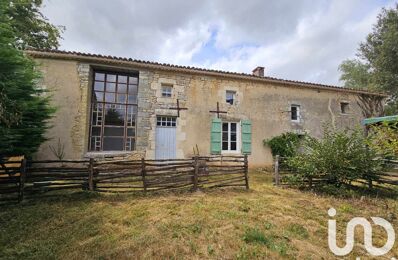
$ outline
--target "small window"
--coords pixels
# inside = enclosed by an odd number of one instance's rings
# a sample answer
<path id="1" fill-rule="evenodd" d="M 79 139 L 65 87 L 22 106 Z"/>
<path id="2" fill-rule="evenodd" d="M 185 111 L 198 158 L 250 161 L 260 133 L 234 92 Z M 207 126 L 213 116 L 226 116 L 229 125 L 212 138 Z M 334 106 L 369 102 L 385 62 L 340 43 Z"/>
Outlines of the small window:
<path id="1" fill-rule="evenodd" d="M 226 103 L 228 103 L 232 105 L 234 104 L 235 100 L 236 92 L 234 91 L 226 91 Z"/>
<path id="2" fill-rule="evenodd" d="M 157 126 L 166 127 L 176 127 L 176 117 L 162 116 L 158 116 L 157 119 Z"/>
<path id="3" fill-rule="evenodd" d="M 172 95 L 172 86 L 170 85 L 162 85 L 162 97 L 171 97 Z"/>
<path id="4" fill-rule="evenodd" d="M 341 113 L 344 114 L 348 114 L 349 112 L 349 103 L 347 102 L 342 102 L 340 103 Z"/>
<path id="5" fill-rule="evenodd" d="M 300 106 L 298 105 L 291 105 L 291 121 L 298 122 L 300 121 Z"/>

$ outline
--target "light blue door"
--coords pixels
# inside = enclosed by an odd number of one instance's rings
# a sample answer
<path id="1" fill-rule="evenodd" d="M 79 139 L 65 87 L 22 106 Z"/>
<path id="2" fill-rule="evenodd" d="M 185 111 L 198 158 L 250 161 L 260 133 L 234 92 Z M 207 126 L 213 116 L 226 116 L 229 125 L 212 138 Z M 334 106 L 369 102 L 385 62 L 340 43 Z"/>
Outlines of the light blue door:
<path id="1" fill-rule="evenodd" d="M 159 124 L 159 120 L 157 125 L 156 132 L 156 136 L 155 143 L 156 141 L 155 152 L 155 158 L 158 159 L 176 159 L 176 124 L 174 123 L 169 124 L 168 121 L 166 125 L 163 123 Z M 162 119 L 164 120 L 164 116 Z"/>

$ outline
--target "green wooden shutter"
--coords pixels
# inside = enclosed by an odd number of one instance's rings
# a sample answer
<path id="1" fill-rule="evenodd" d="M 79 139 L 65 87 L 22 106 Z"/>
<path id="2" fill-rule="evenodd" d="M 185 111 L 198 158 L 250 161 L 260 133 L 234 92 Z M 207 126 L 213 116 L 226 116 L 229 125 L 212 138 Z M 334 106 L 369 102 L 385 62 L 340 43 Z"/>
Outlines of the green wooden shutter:
<path id="1" fill-rule="evenodd" d="M 242 120 L 241 123 L 241 129 L 242 145 L 242 149 L 241 149 L 243 154 L 251 154 L 251 147 L 252 129 L 252 125 L 250 120 Z"/>
<path id="2" fill-rule="evenodd" d="M 215 118 L 212 120 L 211 131 L 211 154 L 221 154 L 221 135 L 222 123 L 221 119 L 217 118 Z"/>

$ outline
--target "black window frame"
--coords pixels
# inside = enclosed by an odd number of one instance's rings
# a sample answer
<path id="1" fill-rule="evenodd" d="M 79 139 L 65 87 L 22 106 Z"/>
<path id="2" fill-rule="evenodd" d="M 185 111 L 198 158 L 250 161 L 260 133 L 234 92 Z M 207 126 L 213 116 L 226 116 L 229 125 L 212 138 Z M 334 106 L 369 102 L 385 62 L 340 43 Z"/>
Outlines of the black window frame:
<path id="1" fill-rule="evenodd" d="M 106 152 L 115 151 L 119 152 L 128 151 L 134 151 L 136 142 L 137 128 L 138 98 L 139 78 L 139 74 L 134 72 L 126 72 L 110 70 L 94 69 L 92 75 L 92 81 L 90 107 L 89 139 L 88 152 Z M 114 124 L 107 124 L 107 110 L 115 110 L 115 113 L 122 112 L 117 115 L 123 115 L 123 125 Z M 122 141 L 121 145 L 123 149 L 106 149 L 104 146 L 104 139 L 112 140 L 113 137 L 115 141 Z M 106 135 L 106 131 L 113 130 L 113 134 L 118 133 L 118 129 L 122 129 L 123 134 L 110 135 Z M 103 78 L 99 79 L 95 77 L 103 75 Z M 116 76 L 114 82 L 111 77 Z M 97 100 L 98 96 L 102 100 Z M 110 98 L 113 100 L 106 100 Z"/>

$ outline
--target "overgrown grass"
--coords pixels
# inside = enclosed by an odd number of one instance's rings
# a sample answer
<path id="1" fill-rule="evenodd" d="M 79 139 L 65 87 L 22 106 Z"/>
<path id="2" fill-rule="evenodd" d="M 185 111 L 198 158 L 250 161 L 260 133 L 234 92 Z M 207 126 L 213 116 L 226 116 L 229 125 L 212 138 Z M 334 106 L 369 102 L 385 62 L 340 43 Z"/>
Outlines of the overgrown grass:
<path id="1" fill-rule="evenodd" d="M 345 224 L 354 216 L 370 217 L 375 216 L 384 217 L 398 228 L 398 203 L 396 199 L 369 197 L 338 198 L 290 189 L 277 188 L 272 185 L 270 176 L 263 173 L 250 173 L 251 190 L 235 189 L 216 190 L 194 193 L 184 192 L 177 194 L 171 193 L 148 195 L 78 193 L 56 198 L 30 201 L 17 205 L 0 208 L 0 258 L 5 259 L 140 259 L 262 259 L 335 259 L 327 244 L 327 210 L 333 206 L 338 212 L 336 217 L 341 241 L 345 236 Z M 385 239 L 383 230 L 375 229 L 374 245 L 382 246 Z M 349 257 L 366 256 L 363 247 L 356 245 L 354 251 Z M 398 246 L 396 244 L 390 257 L 398 255 Z M 364 241 L 358 233 L 358 242 Z"/>

